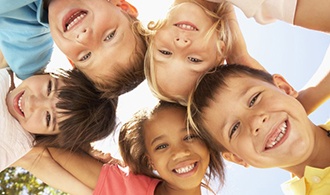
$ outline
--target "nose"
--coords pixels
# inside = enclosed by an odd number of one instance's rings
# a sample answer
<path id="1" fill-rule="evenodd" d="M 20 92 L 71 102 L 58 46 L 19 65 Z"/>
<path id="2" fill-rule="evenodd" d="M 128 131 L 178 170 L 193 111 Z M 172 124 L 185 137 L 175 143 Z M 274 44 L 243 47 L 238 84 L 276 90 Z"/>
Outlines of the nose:
<path id="1" fill-rule="evenodd" d="M 259 132 L 264 126 L 268 119 L 268 115 L 264 114 L 266 113 L 261 113 L 263 114 L 252 115 L 249 120 L 250 120 L 250 124 L 251 134 L 256 136 L 257 134 L 258 136 Z"/>
<path id="2" fill-rule="evenodd" d="M 27 99 L 28 101 L 28 105 L 27 106 L 30 113 L 32 113 L 39 109 L 45 109 L 50 111 L 55 110 L 55 107 L 57 102 L 57 98 L 52 97 L 48 97 L 40 96 L 39 97 L 32 95 Z"/>
<path id="3" fill-rule="evenodd" d="M 191 153 L 191 152 L 187 146 L 185 146 L 179 145 L 181 146 L 176 146 L 173 148 L 172 149 L 172 156 L 174 161 L 177 160 L 181 159 L 190 155 Z"/>
<path id="4" fill-rule="evenodd" d="M 186 37 L 182 36 L 178 36 L 180 37 L 176 37 L 174 40 L 174 43 L 177 47 L 182 48 L 190 45 L 191 41 Z"/>
<path id="5" fill-rule="evenodd" d="M 92 37 L 91 34 L 92 36 L 92 29 L 90 28 L 84 28 L 78 32 L 76 36 L 76 40 L 77 42 L 82 44 L 85 45 L 89 43 Z"/>

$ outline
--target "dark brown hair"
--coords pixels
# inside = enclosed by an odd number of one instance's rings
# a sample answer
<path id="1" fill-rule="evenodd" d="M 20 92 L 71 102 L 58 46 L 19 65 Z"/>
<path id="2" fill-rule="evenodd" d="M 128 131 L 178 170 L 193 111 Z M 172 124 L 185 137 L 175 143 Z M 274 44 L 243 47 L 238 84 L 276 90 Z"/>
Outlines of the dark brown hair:
<path id="1" fill-rule="evenodd" d="M 188 104 L 188 123 L 196 133 L 205 139 L 209 139 L 213 137 L 208 131 L 204 126 L 205 121 L 203 112 L 209 107 L 211 102 L 216 100 L 215 99 L 216 94 L 220 93 L 222 89 L 228 86 L 226 83 L 227 79 L 231 77 L 236 77 L 249 76 L 270 83 L 274 83 L 272 75 L 265 71 L 251 68 L 247 66 L 235 64 L 228 65 L 224 65 L 217 67 L 208 73 L 204 75 L 204 76 L 196 87 L 195 91 L 190 94 Z M 213 138 L 213 144 L 218 146 L 219 152 L 227 150 L 219 143 Z"/>
<path id="2" fill-rule="evenodd" d="M 59 125 L 60 133 L 52 136 L 46 135 L 36 135 L 36 145 L 47 146 L 60 147 L 65 149 L 74 150 L 80 147 L 86 147 L 91 142 L 104 138 L 114 131 L 116 124 L 116 111 L 118 98 L 110 99 L 104 96 L 103 92 L 99 91 L 87 77 L 80 71 L 76 69 L 68 71 L 61 71 L 60 78 L 64 82 L 64 86 L 59 89 L 58 96 L 59 100 L 55 107 L 60 110 L 57 114 L 61 115 Z"/>

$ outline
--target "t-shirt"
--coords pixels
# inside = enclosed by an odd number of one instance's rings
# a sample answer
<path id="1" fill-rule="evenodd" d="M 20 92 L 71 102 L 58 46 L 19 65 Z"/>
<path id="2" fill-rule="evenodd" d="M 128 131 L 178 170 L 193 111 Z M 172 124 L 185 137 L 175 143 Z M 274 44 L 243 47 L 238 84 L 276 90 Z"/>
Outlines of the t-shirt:
<path id="1" fill-rule="evenodd" d="M 102 168 L 96 187 L 93 193 L 95 195 L 112 195 L 116 194 L 125 195 L 153 195 L 156 187 L 160 181 L 160 180 L 148 177 L 144 175 L 136 175 L 129 172 L 128 168 L 123 168 L 116 165 L 109 164 L 105 164 Z"/>
<path id="2" fill-rule="evenodd" d="M 9 66 L 16 74 L 18 78 L 25 79 L 46 67 L 50 60 L 53 49 L 53 40 L 51 36 L 48 21 L 48 15 L 47 11 L 43 9 L 43 0 L 0 0 L 0 50 L 3 54 Z"/>
<path id="3" fill-rule="evenodd" d="M 0 70 L 0 84 L 1 82 L 0 92 L 1 96 L 0 101 L 1 106 L 0 115 L 0 140 L 1 138 L 0 145 L 0 172 L 12 164 L 23 156 L 29 151 L 30 151 L 33 146 L 33 142 L 34 138 L 31 134 L 24 130 L 18 122 L 9 112 L 7 108 L 6 100 L 6 96 L 10 87 L 11 81 L 10 76 L 5 68 Z"/>

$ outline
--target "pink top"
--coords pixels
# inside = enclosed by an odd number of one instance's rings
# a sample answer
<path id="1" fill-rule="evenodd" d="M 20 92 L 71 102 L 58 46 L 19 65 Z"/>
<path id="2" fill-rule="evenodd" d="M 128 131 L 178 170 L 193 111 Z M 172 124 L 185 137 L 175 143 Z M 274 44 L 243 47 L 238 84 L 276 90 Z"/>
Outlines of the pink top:
<path id="1" fill-rule="evenodd" d="M 160 180 L 153 178 L 148 177 L 144 175 L 136 175 L 129 172 L 127 168 L 123 168 L 116 165 L 105 164 L 102 168 L 96 187 L 93 193 L 95 195 L 108 195 L 116 194 L 135 195 L 139 194 L 148 195 L 153 195 L 156 188 Z"/>

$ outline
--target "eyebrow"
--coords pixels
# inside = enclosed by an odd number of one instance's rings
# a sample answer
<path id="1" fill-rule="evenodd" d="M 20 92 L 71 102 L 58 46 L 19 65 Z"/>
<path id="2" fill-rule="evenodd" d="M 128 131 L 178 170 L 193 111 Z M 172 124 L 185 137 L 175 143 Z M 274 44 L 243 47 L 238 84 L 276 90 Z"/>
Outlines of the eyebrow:
<path id="1" fill-rule="evenodd" d="M 151 145 L 152 145 L 157 141 L 166 136 L 162 135 L 160 136 L 159 136 L 152 140 Z"/>
<path id="2" fill-rule="evenodd" d="M 54 113 L 53 111 L 53 121 L 52 122 L 53 126 L 53 130 L 51 131 L 55 131 L 56 127 L 56 108 Z M 58 78 L 53 78 L 55 79 L 54 86 L 54 93 L 57 93 L 58 89 Z"/>

